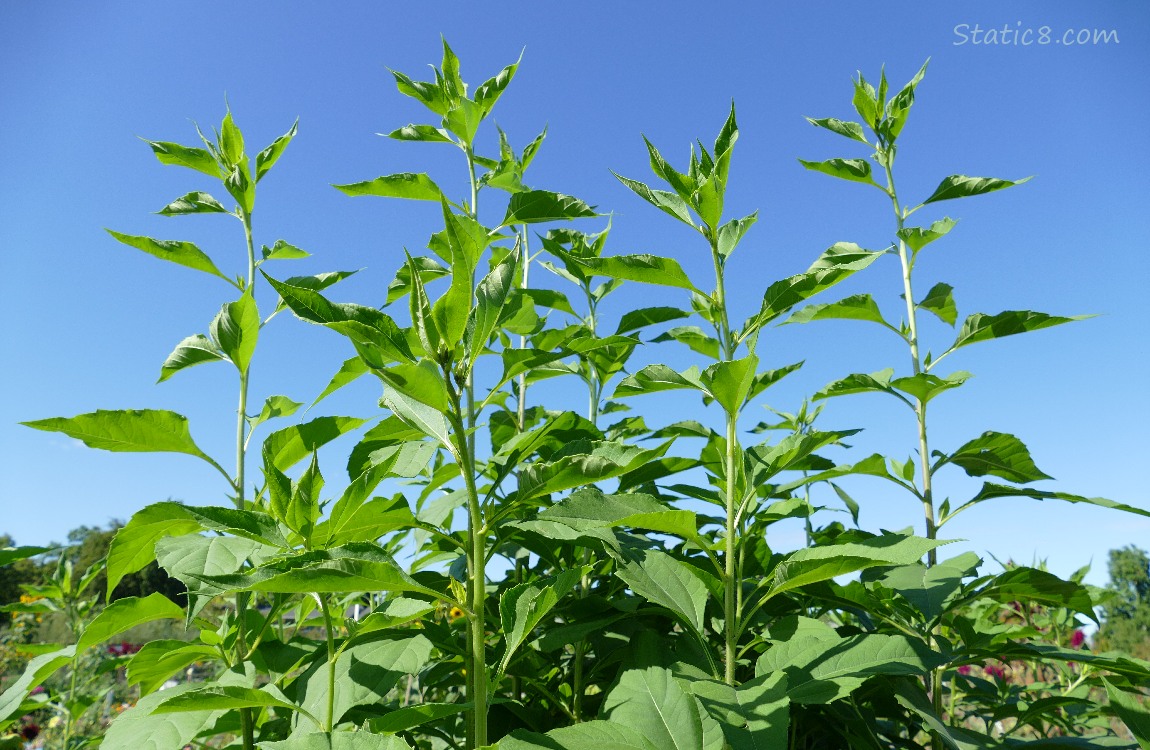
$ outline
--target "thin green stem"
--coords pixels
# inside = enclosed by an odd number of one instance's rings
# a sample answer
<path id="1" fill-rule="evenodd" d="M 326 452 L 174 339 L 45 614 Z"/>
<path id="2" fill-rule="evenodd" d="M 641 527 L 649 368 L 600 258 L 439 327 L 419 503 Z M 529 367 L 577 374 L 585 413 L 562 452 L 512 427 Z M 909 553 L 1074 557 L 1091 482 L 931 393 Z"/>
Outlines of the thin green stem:
<path id="1" fill-rule="evenodd" d="M 726 684 L 734 686 L 738 655 L 737 647 L 740 628 L 739 615 L 741 593 L 740 578 L 738 574 L 737 553 L 740 502 L 736 495 L 738 484 L 736 480 L 736 467 L 739 448 L 737 438 L 738 411 L 726 414 L 726 442 L 725 471 L 726 477 L 725 500 L 726 519 L 725 526 L 723 583 L 724 587 L 724 680 Z M 715 324 L 720 343 L 721 361 L 732 361 L 735 353 L 729 326 L 725 290 L 724 265 L 718 249 L 717 240 L 708 234 L 716 281 L 716 285 L 713 297 L 718 318 Z"/>
<path id="2" fill-rule="evenodd" d="M 898 251 L 902 275 L 904 299 L 907 317 L 907 339 L 914 374 L 918 376 L 923 370 L 919 345 L 916 304 L 914 298 L 912 282 L 913 260 L 901 235 L 908 213 L 900 204 L 893 175 L 893 150 L 887 149 L 880 160 L 884 166 L 887 182 L 887 191 L 891 199 L 897 225 Z M 938 536 L 932 490 L 932 476 L 927 431 L 927 412 L 925 399 L 916 398 L 914 403 L 917 425 L 918 450 L 920 458 L 922 491 L 920 495 L 924 517 L 926 538 L 932 540 Z M 942 668 L 934 668 L 923 678 L 935 712 L 941 715 L 943 711 Z M 943 740 L 937 732 L 931 732 L 932 750 L 942 750 Z M 939 647 L 941 634 L 937 625 L 930 633 L 932 646 Z M 936 551 L 932 548 L 927 553 L 927 567 L 933 567 L 937 562 Z"/>
<path id="3" fill-rule="evenodd" d="M 234 483 L 236 508 L 242 511 L 245 507 L 245 473 L 247 437 L 247 420 L 246 416 L 250 370 L 250 362 L 239 374 L 239 396 L 236 426 L 236 475 Z M 237 592 L 235 600 L 236 606 L 236 624 L 237 634 L 235 646 L 236 662 L 242 665 L 249 652 L 246 635 L 246 611 L 249 595 L 244 592 Z M 252 293 L 255 279 L 255 258 L 251 212 L 243 211 L 241 217 L 244 227 L 247 256 L 247 277 L 244 293 Z M 242 708 L 240 713 L 243 750 L 255 750 L 253 713 L 250 708 Z"/>
<path id="4" fill-rule="evenodd" d="M 337 656 L 335 648 L 333 624 L 327 597 L 321 594 L 314 594 L 321 608 L 324 617 L 328 658 L 327 670 L 328 674 L 326 714 L 323 727 L 323 731 L 330 733 L 334 727 L 335 686 L 336 662 Z"/>
<path id="5" fill-rule="evenodd" d="M 524 432 L 526 425 L 526 411 L 527 375 L 525 371 L 518 376 L 517 403 L 517 424 L 519 432 Z M 527 224 L 522 224 L 520 231 L 520 239 L 522 250 L 523 268 L 520 283 L 520 289 L 527 289 L 531 259 L 528 249 L 528 237 Z M 527 337 L 524 333 L 519 336 L 519 349 L 527 349 Z"/>
<path id="6" fill-rule="evenodd" d="M 481 747 L 487 744 L 488 682 L 486 668 L 485 637 L 485 615 L 486 593 L 485 573 L 486 557 L 486 530 L 475 480 L 473 460 L 469 452 L 459 392 L 448 379 L 448 389 L 451 411 L 447 416 L 452 428 L 454 441 L 452 449 L 466 487 L 468 516 L 468 534 L 469 546 L 467 550 L 468 580 L 468 682 L 471 693 L 468 697 L 473 704 L 470 726 L 470 747 Z M 449 369 L 444 367 L 445 379 L 450 377 Z"/>
<path id="7" fill-rule="evenodd" d="M 916 415 L 922 483 L 921 499 L 925 520 L 926 538 L 936 539 L 937 530 L 932 493 L 932 478 L 927 434 L 926 401 L 916 398 L 914 405 Z M 907 316 L 907 337 L 914 375 L 920 374 L 923 370 L 918 338 L 917 309 L 914 300 L 912 282 L 913 262 L 905 242 L 899 237 L 898 252 L 902 272 L 903 292 Z M 882 159 L 885 166 L 888 187 L 897 223 L 896 235 L 902 232 L 907 214 L 899 203 L 891 165 L 892 159 L 889 155 Z M 927 564 L 932 567 L 937 561 L 936 553 L 933 549 L 927 552 Z"/>

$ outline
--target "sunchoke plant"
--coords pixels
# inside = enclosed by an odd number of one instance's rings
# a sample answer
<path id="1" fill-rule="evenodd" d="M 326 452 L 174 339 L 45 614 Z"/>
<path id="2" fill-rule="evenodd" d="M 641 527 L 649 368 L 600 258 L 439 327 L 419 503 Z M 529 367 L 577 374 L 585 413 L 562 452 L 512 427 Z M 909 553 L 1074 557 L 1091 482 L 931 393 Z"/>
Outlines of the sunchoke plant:
<path id="1" fill-rule="evenodd" d="M 1067 500 L 1150 515 L 1128 504 L 1030 487 L 1044 475 L 1018 437 L 991 431 L 941 451 L 928 430 L 928 404 L 970 377 L 939 365 L 968 345 L 1075 320 L 1029 311 L 969 315 L 934 357 L 921 312 L 958 326 L 952 287 L 937 281 L 924 295 L 914 272 L 920 253 L 956 227 L 948 217 L 917 227 L 909 219 L 942 201 L 988 193 L 1024 182 L 952 175 L 917 205 L 896 190 L 896 147 L 926 67 L 889 99 L 887 80 L 855 82 L 853 104 L 861 122 L 828 118 L 810 121 L 869 150 L 869 157 L 803 161 L 804 167 L 877 190 L 894 214 L 889 237 L 875 250 L 835 241 L 801 272 L 768 284 L 750 308 L 729 294 L 728 270 L 753 265 L 739 246 L 752 242 L 758 213 L 729 218 L 723 210 L 739 132 L 733 103 L 710 147 L 697 140 L 682 172 L 644 139 L 655 183 L 622 176 L 621 202 L 639 198 L 678 222 L 714 275 L 693 278 L 679 259 L 610 249 L 607 213 L 563 192 L 527 186 L 527 170 L 542 149 L 544 132 L 518 151 L 490 116 L 516 75 L 518 60 L 472 89 L 447 42 L 431 81 L 392 72 L 399 92 L 427 108 L 427 122 L 391 129 L 390 140 L 455 146 L 465 178 L 450 186 L 423 173 L 401 173 L 335 186 L 345 194 L 431 202 L 442 224 L 415 252 L 397 246 L 383 307 L 332 301 L 330 288 L 350 272 L 284 276 L 278 262 L 310 256 L 282 239 L 256 253 L 255 190 L 296 136 L 296 126 L 251 157 L 231 113 L 198 146 L 148 140 L 159 160 L 221 184 L 233 208 L 196 186 L 159 213 L 230 215 L 243 230 L 233 278 L 196 244 L 109 231 L 118 242 L 222 280 L 230 292 L 206 331 L 181 340 L 161 367 L 161 382 L 195 365 L 217 362 L 235 369 L 237 388 L 219 414 L 235 423 L 234 469 L 199 449 L 183 415 L 155 409 L 103 411 L 25 423 L 109 451 L 177 452 L 199 458 L 223 477 L 226 503 L 201 507 L 166 501 L 145 507 L 117 532 L 106 562 L 109 595 L 123 577 L 155 561 L 188 588 L 183 607 L 158 594 L 110 600 L 69 643 L 43 648 L 0 697 L 0 730 L 43 706 L 36 689 L 90 649 L 141 623 L 165 618 L 185 622 L 189 639 L 150 642 L 127 660 L 127 677 L 140 696 L 101 737 L 66 736 L 67 747 L 180 749 L 187 746 L 277 750 L 538 749 L 731 750 L 846 748 L 1148 747 L 1150 664 L 1127 655 L 1084 650 L 1080 628 L 1094 616 L 1097 590 L 1038 568 L 1014 566 L 989 574 L 973 552 L 947 558 L 940 531 L 957 513 L 1001 496 Z M 327 415 L 287 424 L 303 404 L 282 395 L 248 396 L 257 343 L 265 327 L 284 310 L 347 339 L 347 357 L 312 405 L 362 376 L 377 378 L 381 396 L 353 416 Z M 771 345 L 775 326 L 835 318 L 871 322 L 903 341 L 910 361 L 873 374 L 845 374 L 789 413 L 766 401 L 770 387 L 803 365 L 781 359 Z M 862 425 L 823 429 L 835 416 L 808 402 L 862 392 L 890 395 L 913 415 L 912 458 L 853 455 Z M 895 485 L 922 506 L 921 533 L 862 530 L 852 488 L 875 477 Z M 902 303 L 860 293 L 835 302 L 810 301 L 848 277 L 876 278 L 898 266 Z M 673 389 L 702 403 L 693 421 L 643 413 L 643 396 Z M 989 481 L 972 498 L 952 505 L 938 489 L 948 466 Z M 320 462 L 353 438 L 341 492 L 327 493 Z M 626 309 L 622 286 L 660 286 L 661 306 Z M 807 544 L 795 552 L 780 548 L 773 525 L 801 519 Z M 825 521 L 819 499 L 829 489 L 848 506 L 854 525 Z M 194 663 L 215 678 L 163 686 Z M 780 422 L 751 424 L 759 406 L 776 407 Z M 0 552 L 4 564 L 45 550 L 17 547 Z M 771 258 L 756 257 L 753 270 L 770 278 Z M 677 363 L 631 366 L 634 354 Z"/>

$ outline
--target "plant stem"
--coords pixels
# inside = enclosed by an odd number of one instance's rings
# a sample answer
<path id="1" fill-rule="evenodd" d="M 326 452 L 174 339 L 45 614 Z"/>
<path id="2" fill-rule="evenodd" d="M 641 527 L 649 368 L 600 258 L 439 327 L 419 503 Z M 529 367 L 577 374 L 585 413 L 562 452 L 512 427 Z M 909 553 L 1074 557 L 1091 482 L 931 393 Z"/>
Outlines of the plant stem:
<path id="1" fill-rule="evenodd" d="M 926 539 L 936 539 L 937 530 L 932 493 L 932 481 L 927 433 L 926 401 L 916 398 L 915 403 L 922 483 L 922 503 L 925 520 Z M 913 265 L 906 244 L 900 237 L 898 241 L 898 252 L 902 273 L 903 293 L 907 314 L 907 337 L 914 375 L 920 374 L 923 370 L 919 347 L 917 318 L 912 286 Z M 898 233 L 903 229 L 907 214 L 898 201 L 891 164 L 893 157 L 889 152 L 882 160 L 885 166 L 889 192 L 896 218 Z M 936 565 L 937 560 L 935 549 L 927 552 L 927 567 Z"/>
<path id="2" fill-rule="evenodd" d="M 918 338 L 917 311 L 912 288 L 913 259 L 909 255 L 907 246 L 901 235 L 908 212 L 900 205 L 895 186 L 892 167 L 894 156 L 893 150 L 886 149 L 881 158 L 886 174 L 888 191 L 896 218 L 898 242 L 898 252 L 902 274 L 903 293 L 907 317 L 907 339 L 914 374 L 919 375 L 923 371 Z M 926 403 L 924 399 L 916 397 L 914 404 L 917 424 L 918 450 L 920 458 L 922 490 L 921 499 L 925 523 L 925 534 L 927 539 L 934 540 L 937 536 L 935 509 L 933 504 L 931 467 L 927 434 Z M 924 678 L 935 713 L 941 715 L 943 711 L 942 669 L 934 667 Z M 933 750 L 942 750 L 943 744 L 942 739 L 937 732 L 931 731 L 931 741 Z M 932 646 L 939 647 L 940 627 L 936 625 L 929 634 Z M 932 548 L 927 553 L 927 567 L 933 567 L 937 562 L 936 550 Z"/>
<path id="3" fill-rule="evenodd" d="M 517 424 L 519 432 L 523 432 L 525 428 L 526 414 L 526 394 L 527 390 L 526 371 L 518 376 L 517 411 Z M 520 283 L 520 289 L 527 289 L 531 259 L 528 249 L 528 237 L 527 224 L 522 224 L 520 232 L 520 238 L 522 250 L 523 268 Z M 519 335 L 519 349 L 527 349 L 527 335 Z"/>
<path id="4" fill-rule="evenodd" d="M 724 680 L 727 685 L 734 685 L 737 660 L 737 645 L 741 626 L 738 618 L 740 586 L 736 553 L 738 535 L 737 512 L 739 505 L 736 495 L 736 464 L 738 452 L 737 431 L 738 411 L 726 414 L 726 443 L 725 472 L 726 476 L 725 507 L 726 512 L 724 562 Z M 718 320 L 715 325 L 720 344 L 721 361 L 732 361 L 735 353 L 730 334 L 725 291 L 724 265 L 718 250 L 717 239 L 707 233 L 715 272 L 716 286 L 713 298 L 718 314 Z"/>
<path id="5" fill-rule="evenodd" d="M 475 480 L 473 459 L 470 455 L 459 392 L 451 383 L 449 368 L 444 367 L 444 375 L 447 379 L 451 413 L 447 415 L 453 431 L 453 452 L 466 487 L 468 515 L 468 534 L 469 544 L 467 549 L 469 628 L 467 668 L 470 693 L 468 697 L 473 704 L 470 736 L 471 748 L 487 745 L 487 712 L 488 708 L 485 642 L 485 611 L 486 597 L 485 574 L 486 550 L 486 530 Z"/>
<path id="6" fill-rule="evenodd" d="M 245 432 L 247 425 L 246 416 L 250 370 L 250 362 L 239 374 L 239 401 L 237 409 L 236 440 L 236 453 L 235 506 L 242 511 L 245 507 L 245 473 L 247 436 Z M 246 640 L 246 609 L 249 595 L 245 592 L 236 592 L 236 624 L 237 634 L 235 646 L 236 665 L 241 667 L 248 652 Z M 241 217 L 244 227 L 247 257 L 247 280 L 244 293 L 252 293 L 255 277 L 255 260 L 251 212 L 243 211 Z M 250 708 L 241 708 L 240 713 L 243 750 L 255 750 L 253 713 Z"/>
<path id="7" fill-rule="evenodd" d="M 323 731 L 330 733 L 334 727 L 335 683 L 335 673 L 336 655 L 334 641 L 333 625 L 327 598 L 321 594 L 316 594 L 315 597 L 320 605 L 324 617 L 328 658 L 328 676 L 326 716 Z"/>

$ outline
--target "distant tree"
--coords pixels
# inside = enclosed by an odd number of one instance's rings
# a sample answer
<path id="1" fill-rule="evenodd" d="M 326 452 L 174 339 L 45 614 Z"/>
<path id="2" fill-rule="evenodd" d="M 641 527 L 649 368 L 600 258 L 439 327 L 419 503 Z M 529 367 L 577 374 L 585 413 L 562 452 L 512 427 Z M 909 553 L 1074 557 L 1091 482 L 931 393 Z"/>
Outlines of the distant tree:
<path id="1" fill-rule="evenodd" d="M 0 568 L 0 605 L 18 601 L 22 592 L 21 584 L 31 584 L 40 582 L 42 578 L 39 564 L 30 559 L 24 559 Z M 0 534 L 0 548 L 17 546 L 15 541 L 9 534 Z M 0 626 L 6 626 L 11 620 L 9 613 L 0 612 Z"/>
<path id="2" fill-rule="evenodd" d="M 1150 558 L 1146 551 L 1133 546 L 1109 551 L 1110 597 L 1103 608 L 1104 621 L 1095 641 L 1102 650 L 1119 650 L 1144 659 L 1150 658 Z"/>

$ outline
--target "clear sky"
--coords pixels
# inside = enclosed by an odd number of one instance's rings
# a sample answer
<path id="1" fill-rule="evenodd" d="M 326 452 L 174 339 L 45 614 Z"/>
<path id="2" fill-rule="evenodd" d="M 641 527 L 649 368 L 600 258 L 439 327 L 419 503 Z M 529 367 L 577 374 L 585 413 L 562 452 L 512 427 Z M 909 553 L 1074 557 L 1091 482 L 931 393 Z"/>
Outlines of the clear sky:
<path id="1" fill-rule="evenodd" d="M 103 229 L 197 242 L 230 274 L 242 271 L 242 235 L 227 217 L 166 218 L 152 213 L 185 192 L 212 187 L 193 172 L 160 165 L 137 137 L 193 143 L 194 128 L 218 124 L 226 97 L 249 142 L 263 147 L 300 117 L 299 135 L 260 189 L 255 218 L 258 244 L 285 238 L 314 257 L 272 269 L 283 275 L 365 268 L 330 294 L 335 300 L 379 303 L 406 247 L 417 253 L 436 227 L 436 206 L 343 196 L 329 186 L 396 172 L 424 171 L 459 196 L 465 187 L 462 163 L 452 149 L 386 140 L 374 134 L 427 119 L 418 104 L 396 93 L 387 67 L 424 78 L 446 35 L 474 86 L 525 52 L 519 73 L 493 114 L 519 149 L 546 125 L 548 138 L 528 175 L 530 185 L 572 194 L 615 214 L 609 253 L 652 252 L 676 257 L 702 283 L 710 278 L 708 256 L 695 235 L 630 194 L 608 171 L 646 179 L 645 134 L 682 168 L 692 139 L 713 140 L 734 98 L 741 132 L 728 193 L 729 217 L 760 209 L 760 220 L 731 262 L 732 293 L 739 319 L 756 308 L 768 282 L 799 271 L 836 240 L 880 249 L 890 240 L 890 211 L 879 193 L 803 170 L 795 158 L 861 157 L 850 142 L 809 126 L 803 116 L 851 118 L 851 78 L 857 69 L 874 79 L 883 65 L 897 86 L 931 58 L 899 154 L 902 193 L 922 199 L 948 173 L 1034 180 L 996 195 L 943 204 L 930 216 L 962 219 L 952 235 L 924 251 L 918 286 L 952 283 L 962 314 L 1015 309 L 1099 316 L 1088 321 L 966 349 L 949 364 L 977 375 L 962 392 L 940 399 L 932 415 L 935 445 L 952 448 L 988 429 L 1014 433 L 1028 444 L 1039 467 L 1058 479 L 1041 486 L 1148 507 L 1146 295 L 1150 140 L 1150 4 L 1122 2 L 831 3 L 531 2 L 404 4 L 357 2 L 64 3 L 10 0 L 0 4 L 0 239 L 4 398 L 0 402 L 0 529 L 27 545 L 59 540 L 78 524 L 100 525 L 170 496 L 195 504 L 225 503 L 219 475 L 188 456 L 102 453 L 16 423 L 107 408 L 163 408 L 187 414 L 200 447 L 221 457 L 230 455 L 234 383 L 226 366 L 196 368 L 157 386 L 158 367 L 179 339 L 205 329 L 229 290 L 219 281 L 120 246 Z M 1094 560 L 1093 582 L 1105 581 L 1106 550 L 1130 544 L 1150 547 L 1150 520 L 1084 506 L 1004 500 L 969 511 L 944 530 L 967 548 L 1026 563 L 1044 557 L 1063 576 Z M 784 410 L 837 376 L 903 365 L 906 355 L 870 326 L 845 322 L 788 327 L 766 335 L 760 352 L 773 367 L 805 358 L 805 369 L 767 394 L 770 404 Z M 275 392 L 310 402 L 349 353 L 342 338 L 283 316 L 263 336 L 253 376 L 253 402 Z M 829 428 L 865 427 L 858 449 L 911 453 L 913 421 L 886 399 L 860 397 L 830 401 L 820 425 Z M 870 529 L 922 525 L 915 503 L 864 481 L 851 485 Z M 898 270 L 888 257 L 831 294 L 871 291 L 893 318 L 900 304 Z M 316 408 L 319 413 L 375 414 L 376 387 L 365 381 Z M 673 302 L 666 292 L 640 289 L 605 304 L 608 320 L 632 306 Z M 682 399 L 647 402 L 648 423 L 716 413 L 676 410 Z M 959 501 L 978 485 L 947 473 L 941 493 Z M 1081 29 L 1113 32 L 1105 43 L 1067 44 Z M 675 361 L 673 350 L 650 344 L 635 361 Z M 950 339 L 940 323 L 924 333 L 939 351 Z M 343 462 L 333 454 L 324 471 L 336 487 Z M 799 537 L 792 527 L 773 539 L 781 549 Z"/>

